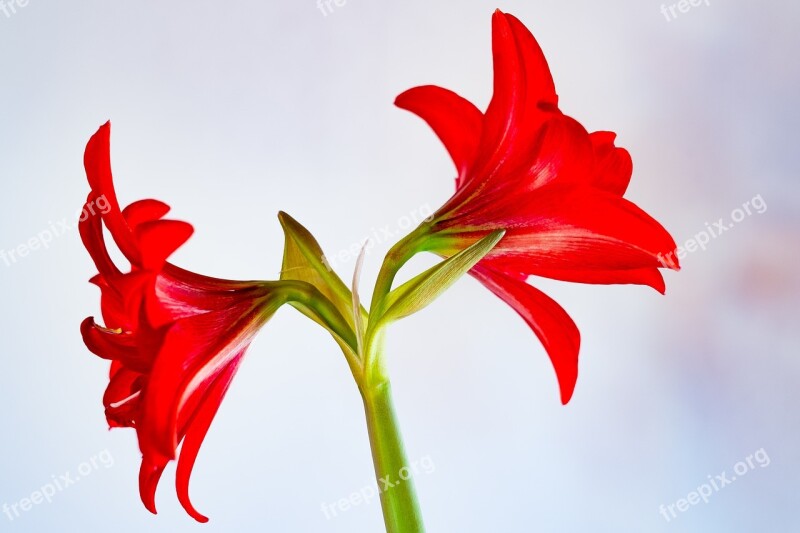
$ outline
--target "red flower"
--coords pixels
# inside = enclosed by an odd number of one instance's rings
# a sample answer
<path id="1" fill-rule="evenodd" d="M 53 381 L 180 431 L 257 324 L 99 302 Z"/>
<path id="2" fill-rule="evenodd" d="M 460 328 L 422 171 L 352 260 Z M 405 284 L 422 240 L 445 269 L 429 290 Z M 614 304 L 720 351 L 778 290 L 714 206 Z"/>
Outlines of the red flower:
<path id="1" fill-rule="evenodd" d="M 509 304 L 524 318 L 543 344 L 555 368 L 564 404 L 571 398 L 577 377 L 580 334 L 568 314 L 548 296 L 525 282 L 529 275 L 592 284 L 630 283 L 648 285 L 663 293 L 666 288 L 659 267 L 679 268 L 669 253 L 677 247 L 665 228 L 638 207 L 623 197 L 633 172 L 629 152 L 614 146 L 614 132 L 588 133 L 580 123 L 560 112 L 555 88 L 545 57 L 531 33 L 517 18 L 497 11 L 493 18 L 494 95 L 485 114 L 457 94 L 436 86 L 417 87 L 400 95 L 395 104 L 418 115 L 430 125 L 446 147 L 457 168 L 456 192 L 435 214 L 428 230 L 427 249 L 448 257 L 495 229 L 506 229 L 505 237 L 470 273 Z"/>
<path id="2" fill-rule="evenodd" d="M 281 303 L 282 293 L 277 287 L 278 282 L 239 282 L 216 279 L 195 274 L 168 263 L 167 258 L 188 239 L 193 230 L 188 223 L 161 218 L 169 211 L 168 205 L 156 200 L 140 200 L 120 211 L 112 181 L 109 147 L 110 127 L 107 123 L 89 141 L 85 154 L 85 166 L 91 189 L 79 228 L 82 239 L 99 272 L 91 281 L 100 287 L 104 328 L 88 317 L 81 326 L 84 342 L 93 353 L 111 361 L 110 381 L 103 399 L 110 427 L 135 427 L 143 457 L 139 479 L 142 502 L 155 514 L 154 496 L 159 479 L 167 463 L 175 458 L 178 445 L 182 443 L 177 469 L 177 490 L 180 501 L 190 515 L 199 521 L 208 520 L 191 506 L 188 494 L 189 479 L 199 448 L 253 336 Z M 130 272 L 122 272 L 111 259 L 104 242 L 103 225 L 108 229 L 116 244 L 130 263 Z M 102 214 L 94 211 L 99 204 L 104 206 Z"/>

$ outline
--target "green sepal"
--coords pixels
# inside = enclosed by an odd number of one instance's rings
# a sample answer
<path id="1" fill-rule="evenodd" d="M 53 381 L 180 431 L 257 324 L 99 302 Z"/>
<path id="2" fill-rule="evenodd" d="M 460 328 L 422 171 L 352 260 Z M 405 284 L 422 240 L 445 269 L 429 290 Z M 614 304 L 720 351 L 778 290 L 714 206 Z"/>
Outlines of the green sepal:
<path id="1" fill-rule="evenodd" d="M 315 287 L 323 296 L 329 300 L 346 322 L 351 330 L 355 331 L 351 291 L 330 267 L 319 244 L 310 232 L 285 212 L 280 212 L 278 217 L 284 231 L 285 239 L 283 262 L 280 276 L 280 280 L 294 280 L 306 282 Z M 292 304 L 301 312 L 327 329 L 334 337 L 343 349 L 349 351 L 351 356 L 357 350 L 356 346 L 352 346 L 333 331 L 331 327 L 303 305 Z M 366 312 L 362 309 L 363 317 L 366 317 Z"/>

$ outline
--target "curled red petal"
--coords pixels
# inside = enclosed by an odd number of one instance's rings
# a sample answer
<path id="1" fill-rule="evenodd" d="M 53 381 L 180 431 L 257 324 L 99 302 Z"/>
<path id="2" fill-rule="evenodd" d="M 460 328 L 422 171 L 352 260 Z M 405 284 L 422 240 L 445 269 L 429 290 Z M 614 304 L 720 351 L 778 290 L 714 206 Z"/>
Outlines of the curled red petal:
<path id="1" fill-rule="evenodd" d="M 179 500 L 186 511 L 199 522 L 207 522 L 208 518 L 197 511 L 191 502 L 189 494 L 189 484 L 192 471 L 200 448 L 231 382 L 241 363 L 243 352 L 241 352 L 222 370 L 209 387 L 205 396 L 197 407 L 187 427 L 186 434 L 181 447 L 176 474 L 176 487 Z"/>
<path id="2" fill-rule="evenodd" d="M 174 458 L 179 439 L 179 421 L 184 408 L 194 392 L 207 387 L 229 362 L 248 346 L 250 340 L 262 323 L 261 311 L 256 308 L 252 302 L 247 301 L 235 307 L 177 320 L 168 330 L 149 376 L 144 403 L 146 427 L 142 430 L 140 438 L 145 454 L 150 448 L 165 456 Z"/>
<path id="3" fill-rule="evenodd" d="M 473 104 L 452 91 L 435 86 L 430 85 L 409 89 L 396 98 L 395 103 L 399 108 L 410 111 L 426 121 L 445 146 L 455 165 L 458 172 L 456 189 L 461 187 L 476 156 L 481 136 L 483 115 Z"/>
<path id="4" fill-rule="evenodd" d="M 479 264 L 470 271 L 471 274 L 512 307 L 526 322 L 542 343 L 554 367 L 559 385 L 562 404 L 568 403 L 573 394 L 578 374 L 578 357 L 580 346 L 580 333 L 570 316 L 557 303 L 542 292 L 525 282 Z"/>
<path id="5" fill-rule="evenodd" d="M 126 332 L 108 329 L 95 324 L 93 317 L 88 317 L 81 325 L 81 332 L 85 344 L 90 351 L 102 358 L 110 360 L 118 360 L 128 368 L 145 374 L 150 368 L 152 361 L 148 354 L 143 354 L 140 348 L 141 341 L 137 341 L 136 335 L 131 332 Z"/>
<path id="6" fill-rule="evenodd" d="M 105 244 L 102 226 L 102 220 L 100 215 L 92 213 L 89 209 L 95 197 L 94 193 L 90 193 L 78 223 L 79 233 L 85 247 L 89 253 L 97 268 L 100 275 L 105 276 L 119 275 L 120 271 L 114 263 L 109 254 Z"/>
<path id="7" fill-rule="evenodd" d="M 149 222 L 161 219 L 170 211 L 170 206 L 158 200 L 152 199 L 145 199 L 134 202 L 126 207 L 123 211 L 123 215 L 129 227 L 134 231 L 141 224 L 145 222 Z"/>
<path id="8" fill-rule="evenodd" d="M 84 156 L 84 165 L 89 183 L 96 198 L 103 198 L 108 207 L 102 216 L 114 240 L 127 259 L 133 263 L 138 264 L 139 260 L 139 250 L 130 229 L 121 212 L 114 188 L 110 157 L 110 124 L 108 121 L 92 136 L 87 144 Z"/>
<path id="9" fill-rule="evenodd" d="M 161 269 L 169 256 L 190 238 L 193 232 L 192 226 L 185 222 L 173 220 L 154 220 L 156 221 L 143 222 L 137 226 L 135 233 L 141 249 L 141 264 L 144 269 L 156 271 Z"/>
<path id="10" fill-rule="evenodd" d="M 593 132 L 590 136 L 594 151 L 595 166 L 592 185 L 622 197 L 630 182 L 633 170 L 633 164 L 629 152 L 623 148 L 616 147 L 614 143 L 617 134 L 611 132 Z"/>
<path id="11" fill-rule="evenodd" d="M 155 499 L 155 495 L 158 484 L 165 468 L 169 461 L 167 458 L 157 456 L 153 457 L 144 456 L 140 467 L 139 480 L 139 488 L 141 500 L 146 508 L 153 514 L 157 514 Z"/>

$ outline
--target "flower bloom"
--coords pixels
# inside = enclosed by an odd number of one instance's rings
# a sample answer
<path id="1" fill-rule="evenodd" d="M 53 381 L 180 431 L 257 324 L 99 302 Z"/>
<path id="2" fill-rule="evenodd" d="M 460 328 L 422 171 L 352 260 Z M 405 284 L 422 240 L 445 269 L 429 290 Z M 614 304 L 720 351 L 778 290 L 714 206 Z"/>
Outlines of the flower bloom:
<path id="1" fill-rule="evenodd" d="M 81 237 L 99 272 L 91 281 L 101 289 L 101 307 L 104 325 L 98 325 L 91 316 L 82 323 L 81 330 L 85 344 L 94 354 L 111 361 L 110 381 L 103 398 L 107 420 L 110 427 L 135 427 L 143 457 L 139 480 L 141 500 L 151 512 L 156 513 L 154 500 L 157 484 L 167 463 L 176 458 L 178 445 L 182 443 L 178 460 L 176 482 L 180 501 L 189 514 L 199 521 L 208 520 L 193 508 L 188 495 L 189 478 L 199 449 L 222 400 L 253 336 L 285 299 L 279 282 L 238 282 L 211 278 L 186 271 L 167 262 L 167 258 L 188 239 L 194 229 L 187 223 L 163 218 L 170 208 L 160 201 L 150 199 L 138 201 L 121 210 L 113 186 L 110 161 L 110 125 L 105 123 L 91 139 L 86 148 L 84 164 L 91 189 L 84 214 L 79 225 Z M 124 273 L 112 260 L 104 243 L 103 226 L 107 228 L 115 243 L 130 263 L 130 270 Z M 103 203 L 108 209 L 96 214 L 91 206 Z"/>
<path id="2" fill-rule="evenodd" d="M 659 267 L 680 268 L 670 253 L 677 247 L 668 232 L 652 217 L 623 197 L 633 173 L 629 152 L 614 145 L 615 133 L 601 131 L 589 134 L 582 125 L 559 110 L 555 86 L 544 55 L 532 34 L 517 18 L 497 11 L 493 17 L 494 95 L 485 113 L 454 92 L 435 86 L 421 86 L 399 95 L 395 104 L 418 115 L 430 125 L 447 149 L 457 169 L 456 192 L 432 217 L 424 247 L 447 258 L 494 230 L 505 229 L 506 234 L 493 250 L 472 269 L 470 273 L 518 312 L 542 342 L 556 370 L 563 404 L 570 401 L 578 375 L 579 331 L 568 314 L 552 299 L 526 282 L 530 275 L 580 283 L 648 285 L 663 293 L 666 288 Z"/>

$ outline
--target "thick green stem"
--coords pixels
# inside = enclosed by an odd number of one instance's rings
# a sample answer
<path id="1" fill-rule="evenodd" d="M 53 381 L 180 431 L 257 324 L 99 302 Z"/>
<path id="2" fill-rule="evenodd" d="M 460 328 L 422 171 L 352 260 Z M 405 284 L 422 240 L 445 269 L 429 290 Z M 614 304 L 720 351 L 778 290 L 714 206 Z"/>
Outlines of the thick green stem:
<path id="1" fill-rule="evenodd" d="M 362 391 L 373 459 L 387 533 L 423 533 L 425 530 L 418 505 L 410 466 L 407 458 L 394 410 L 391 394 L 391 385 L 387 380 L 378 385 Z"/>

